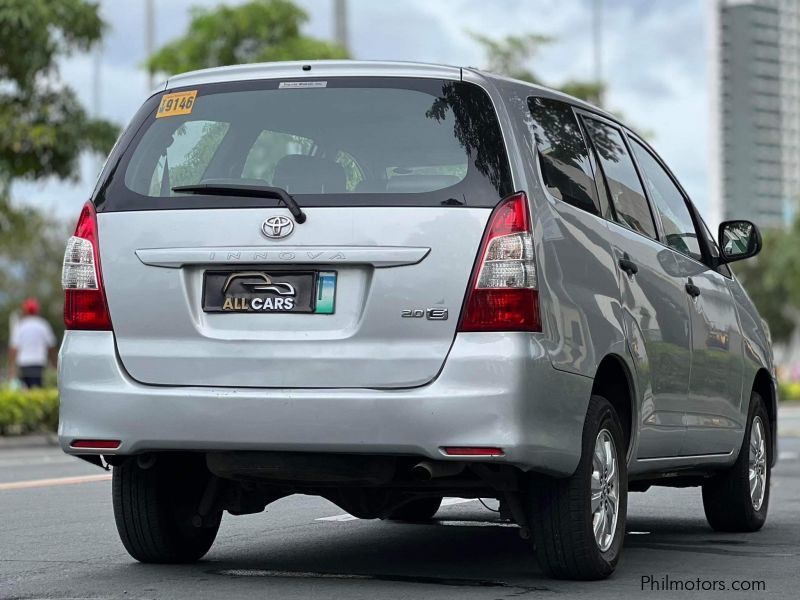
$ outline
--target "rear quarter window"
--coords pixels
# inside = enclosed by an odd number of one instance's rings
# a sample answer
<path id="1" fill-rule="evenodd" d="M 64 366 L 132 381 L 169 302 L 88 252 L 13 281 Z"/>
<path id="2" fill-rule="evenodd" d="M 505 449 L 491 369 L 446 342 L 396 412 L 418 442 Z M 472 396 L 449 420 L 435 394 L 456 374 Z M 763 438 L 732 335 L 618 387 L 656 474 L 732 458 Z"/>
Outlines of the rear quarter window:
<path id="1" fill-rule="evenodd" d="M 562 102 L 543 98 L 531 97 L 528 101 L 528 107 L 533 118 L 532 129 L 544 183 L 550 193 L 560 200 L 593 214 L 599 214 L 599 209 L 593 173 L 586 144 L 575 115 L 569 105 Z"/>

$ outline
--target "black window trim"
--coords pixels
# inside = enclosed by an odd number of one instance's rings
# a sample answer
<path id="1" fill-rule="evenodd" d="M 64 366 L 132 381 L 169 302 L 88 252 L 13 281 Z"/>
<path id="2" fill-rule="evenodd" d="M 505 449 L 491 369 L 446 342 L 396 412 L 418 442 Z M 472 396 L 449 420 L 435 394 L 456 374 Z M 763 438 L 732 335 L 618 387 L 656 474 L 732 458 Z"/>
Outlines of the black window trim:
<path id="1" fill-rule="evenodd" d="M 619 133 L 631 160 L 643 191 L 644 197 L 655 228 L 656 238 L 651 237 L 624 224 L 618 217 L 616 208 L 608 188 L 608 180 L 601 162 L 597 157 L 597 153 L 590 135 L 587 134 L 586 139 L 592 151 L 595 155 L 598 169 L 596 176 L 596 186 L 604 185 L 609 204 L 612 208 L 613 218 L 608 220 L 638 235 L 663 245 L 663 231 L 660 220 L 655 213 L 653 204 L 647 192 L 646 187 L 642 179 L 638 164 L 633 156 L 629 143 L 625 135 L 625 126 L 596 113 L 584 110 L 578 107 L 573 107 L 575 113 L 579 116 L 583 127 L 583 120 L 587 118 L 593 119 L 617 130 Z"/>
<path id="2" fill-rule="evenodd" d="M 597 195 L 597 199 L 600 206 L 600 217 L 607 221 L 617 222 L 616 208 L 614 206 L 606 187 L 601 187 L 599 174 L 602 174 L 603 180 L 603 186 L 606 186 L 604 173 L 602 173 L 599 161 L 584 123 L 575 105 L 569 105 L 577 122 L 586 147 L 590 165 L 592 171 Z"/>
<path id="3" fill-rule="evenodd" d="M 657 205 L 652 198 L 642 175 L 642 171 L 637 158 L 633 152 L 630 140 L 636 141 L 652 156 L 665 172 L 681 194 L 690 214 L 701 251 L 701 260 L 670 246 L 666 246 L 685 257 L 727 277 L 724 273 L 720 273 L 712 254 L 705 233 L 705 229 L 711 230 L 700 226 L 705 226 L 705 222 L 688 194 L 670 168 L 655 150 L 640 136 L 633 132 L 629 128 L 622 126 L 628 145 L 649 203 L 655 208 L 658 215 L 658 222 L 659 234 L 665 241 L 663 225 Z"/>
<path id="4" fill-rule="evenodd" d="M 732 271 L 730 276 L 720 271 L 711 253 L 705 233 L 698 238 L 703 256 L 703 260 L 699 261 L 694 257 L 683 253 L 667 245 L 664 240 L 663 227 L 660 217 L 641 174 L 641 170 L 638 161 L 632 151 L 629 138 L 641 143 L 643 147 L 647 149 L 665 171 L 681 193 L 693 219 L 693 224 L 697 234 L 699 222 L 705 223 L 696 207 L 678 179 L 656 151 L 647 142 L 625 125 L 620 122 L 610 119 L 604 114 L 592 111 L 576 105 L 572 105 L 574 113 L 580 117 L 579 121 L 584 132 L 584 137 L 591 150 L 592 156 L 597 154 L 589 135 L 584 131 L 583 118 L 592 118 L 619 130 L 630 154 L 657 230 L 658 239 L 654 239 L 637 231 L 635 231 L 620 223 L 616 215 L 616 211 L 607 188 L 607 181 L 601 165 L 595 156 L 592 160 L 597 163 L 596 186 L 606 186 L 606 193 L 611 210 L 615 214 L 613 219 L 605 218 L 610 222 L 620 226 L 683 256 L 728 279 L 733 279 Z"/>

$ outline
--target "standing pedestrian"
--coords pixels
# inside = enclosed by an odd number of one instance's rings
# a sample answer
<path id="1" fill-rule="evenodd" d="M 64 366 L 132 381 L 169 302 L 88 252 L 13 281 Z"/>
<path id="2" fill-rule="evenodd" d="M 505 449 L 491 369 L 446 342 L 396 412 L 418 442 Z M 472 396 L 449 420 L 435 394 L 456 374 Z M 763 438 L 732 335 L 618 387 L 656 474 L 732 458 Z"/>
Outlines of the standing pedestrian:
<path id="1" fill-rule="evenodd" d="M 22 303 L 23 316 L 12 333 L 9 357 L 9 370 L 11 379 L 18 377 L 27 388 L 42 387 L 44 369 L 48 363 L 48 359 L 54 359 L 56 339 L 51 327 L 47 321 L 39 316 L 39 302 L 34 298 L 29 298 Z"/>

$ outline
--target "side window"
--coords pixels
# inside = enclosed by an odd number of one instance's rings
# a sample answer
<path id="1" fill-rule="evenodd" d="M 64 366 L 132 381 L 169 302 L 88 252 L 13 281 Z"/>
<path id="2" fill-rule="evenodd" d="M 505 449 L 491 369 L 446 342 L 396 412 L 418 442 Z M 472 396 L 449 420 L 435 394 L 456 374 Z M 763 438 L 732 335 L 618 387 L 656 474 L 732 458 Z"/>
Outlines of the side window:
<path id="1" fill-rule="evenodd" d="M 576 118 L 570 106 L 561 102 L 547 99 L 531 97 L 527 103 L 533 117 L 532 132 L 536 143 L 541 169 L 545 184 L 552 195 L 565 202 L 593 214 L 599 214 L 594 178 L 585 141 Z"/>
<path id="2" fill-rule="evenodd" d="M 700 243 L 689 208 L 682 193 L 656 159 L 644 146 L 634 139 L 631 139 L 631 144 L 642 171 L 642 175 L 652 200 L 660 214 L 666 242 L 668 246 L 699 261 L 702 260 Z"/>
<path id="3" fill-rule="evenodd" d="M 611 201 L 615 209 L 618 221 L 623 225 L 650 238 L 657 239 L 656 229 L 648 203 L 631 157 L 628 153 L 620 131 L 616 128 L 591 118 L 584 118 L 587 130 L 603 171 Z"/>

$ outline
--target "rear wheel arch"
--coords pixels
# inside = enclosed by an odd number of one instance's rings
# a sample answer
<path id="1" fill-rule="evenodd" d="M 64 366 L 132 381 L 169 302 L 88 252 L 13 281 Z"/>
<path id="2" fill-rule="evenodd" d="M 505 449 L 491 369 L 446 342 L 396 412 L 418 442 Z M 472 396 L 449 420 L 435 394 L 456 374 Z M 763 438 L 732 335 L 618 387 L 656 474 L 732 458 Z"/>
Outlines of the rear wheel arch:
<path id="1" fill-rule="evenodd" d="M 764 368 L 760 368 L 756 373 L 752 387 L 752 391 L 756 392 L 763 399 L 768 416 L 771 435 L 772 447 L 772 453 L 771 466 L 774 466 L 777 459 L 777 399 L 775 387 L 770 373 Z M 749 395 L 747 399 L 748 405 L 745 410 L 749 407 Z"/>
<path id="2" fill-rule="evenodd" d="M 618 355 L 610 354 L 603 358 L 599 365 L 595 374 L 592 395 L 600 395 L 607 399 L 616 411 L 622 425 L 626 443 L 626 450 L 629 454 L 631 449 L 634 435 L 635 410 L 634 395 L 634 386 L 632 374 L 622 358 Z"/>

